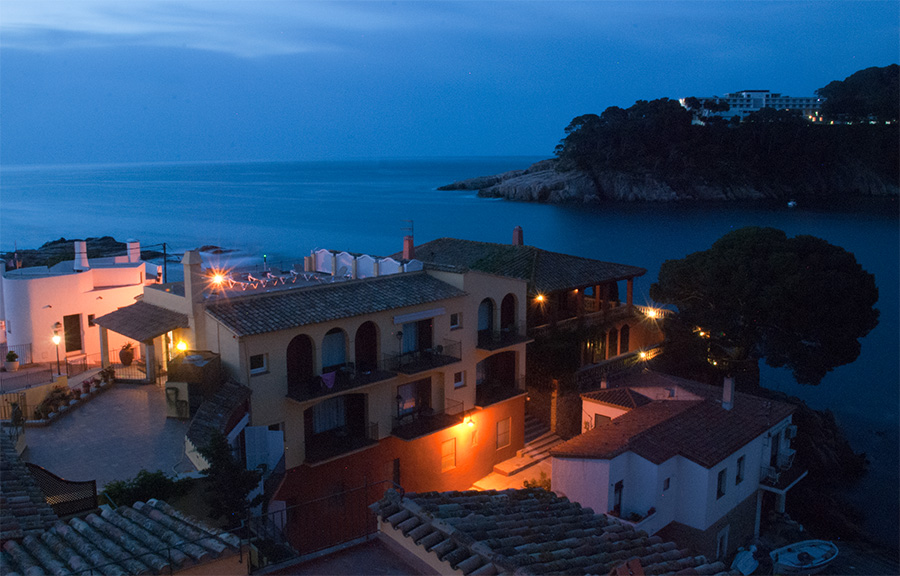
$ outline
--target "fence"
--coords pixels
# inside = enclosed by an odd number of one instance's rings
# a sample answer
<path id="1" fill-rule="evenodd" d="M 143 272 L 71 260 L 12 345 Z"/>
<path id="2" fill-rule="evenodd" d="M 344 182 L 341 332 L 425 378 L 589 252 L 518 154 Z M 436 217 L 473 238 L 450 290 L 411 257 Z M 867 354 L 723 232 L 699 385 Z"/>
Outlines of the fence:
<path id="1" fill-rule="evenodd" d="M 33 363 L 32 348 L 32 343 L 10 346 L 5 342 L 0 344 L 0 363 L 4 360 L 8 352 L 11 351 L 15 352 L 18 356 L 18 360 L 21 365 L 29 364 Z"/>
<path id="2" fill-rule="evenodd" d="M 97 493 L 95 480 L 78 482 L 65 480 L 41 467 L 31 463 L 26 463 L 31 473 L 42 492 L 47 502 L 58 516 L 62 517 L 92 510 L 97 507 Z"/>
<path id="3" fill-rule="evenodd" d="M 38 369 L 29 369 L 20 373 L 4 373 L 0 381 L 0 391 L 5 392 L 9 392 L 31 388 L 31 387 L 48 383 L 54 380 L 52 368 L 48 368 Z"/>

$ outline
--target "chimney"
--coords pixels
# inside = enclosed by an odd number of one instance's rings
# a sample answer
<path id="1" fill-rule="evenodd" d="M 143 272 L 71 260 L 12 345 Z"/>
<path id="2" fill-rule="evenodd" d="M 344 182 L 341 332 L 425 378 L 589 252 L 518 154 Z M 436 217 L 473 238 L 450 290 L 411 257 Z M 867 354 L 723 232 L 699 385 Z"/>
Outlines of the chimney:
<path id="1" fill-rule="evenodd" d="M 138 241 L 132 240 L 130 239 L 126 241 L 127 249 L 127 261 L 130 263 L 136 263 L 140 261 L 140 245 Z"/>
<path id="2" fill-rule="evenodd" d="M 730 376 L 726 376 L 724 379 L 722 402 L 722 407 L 727 410 L 732 409 L 734 402 L 734 379 Z"/>
<path id="3" fill-rule="evenodd" d="M 86 242 L 87 241 L 81 240 L 74 241 L 75 259 L 73 269 L 78 272 L 89 270 L 90 268 L 87 255 Z"/>
<path id="4" fill-rule="evenodd" d="M 524 245 L 524 235 L 523 230 L 521 226 L 516 226 L 513 232 L 513 236 L 512 245 L 519 246 Z"/>
<path id="5" fill-rule="evenodd" d="M 603 389 L 607 389 L 608 387 L 608 378 L 606 374 L 603 374 L 601 377 L 600 388 Z"/>
<path id="6" fill-rule="evenodd" d="M 412 235 L 404 236 L 403 243 L 403 260 L 411 260 L 415 258 L 414 240 Z"/>
<path id="7" fill-rule="evenodd" d="M 182 260 L 184 272 L 184 289 L 186 299 L 190 302 L 201 302 L 203 299 L 203 293 L 205 282 L 205 278 L 202 271 L 202 259 L 198 250 L 192 250 L 186 252 Z"/>

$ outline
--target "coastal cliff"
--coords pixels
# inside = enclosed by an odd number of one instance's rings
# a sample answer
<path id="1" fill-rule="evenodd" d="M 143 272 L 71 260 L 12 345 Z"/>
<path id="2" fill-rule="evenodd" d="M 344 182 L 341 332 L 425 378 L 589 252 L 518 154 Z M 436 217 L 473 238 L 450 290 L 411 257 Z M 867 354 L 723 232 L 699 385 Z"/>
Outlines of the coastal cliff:
<path id="1" fill-rule="evenodd" d="M 898 196 L 900 190 L 897 183 L 863 166 L 850 167 L 813 177 L 806 183 L 787 187 L 748 182 L 712 183 L 700 177 L 693 181 L 679 177 L 675 183 L 649 172 L 641 173 L 611 170 L 598 171 L 591 174 L 574 168 L 563 169 L 559 159 L 546 159 L 538 162 L 523 170 L 515 170 L 496 175 L 478 177 L 455 182 L 438 188 L 442 190 L 474 190 L 482 197 L 545 203 L 597 202 L 602 200 L 663 202 L 690 200 L 750 200 L 826 196 L 837 190 L 843 195 L 866 196 Z"/>

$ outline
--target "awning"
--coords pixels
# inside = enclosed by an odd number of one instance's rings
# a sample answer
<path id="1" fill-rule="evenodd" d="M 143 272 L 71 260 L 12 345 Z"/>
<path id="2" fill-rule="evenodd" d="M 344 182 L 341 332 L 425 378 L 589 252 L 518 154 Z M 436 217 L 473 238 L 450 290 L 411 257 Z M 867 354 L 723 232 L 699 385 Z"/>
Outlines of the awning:
<path id="1" fill-rule="evenodd" d="M 189 328 L 189 320 L 187 315 L 141 301 L 120 309 L 95 319 L 95 323 L 107 329 L 141 342 L 149 341 L 176 328 Z"/>

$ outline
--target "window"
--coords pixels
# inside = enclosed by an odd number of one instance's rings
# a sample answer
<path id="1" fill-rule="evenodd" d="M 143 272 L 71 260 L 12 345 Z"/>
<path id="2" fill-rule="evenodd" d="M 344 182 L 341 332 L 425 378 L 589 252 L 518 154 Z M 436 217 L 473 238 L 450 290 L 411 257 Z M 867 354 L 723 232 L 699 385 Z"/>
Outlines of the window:
<path id="1" fill-rule="evenodd" d="M 717 499 L 718 499 L 725 495 L 726 491 L 727 475 L 727 468 L 723 468 L 718 474 L 717 489 Z"/>
<path id="2" fill-rule="evenodd" d="M 88 326 L 91 327 L 95 326 L 95 315 L 90 313 L 87 317 L 88 322 Z"/>
<path id="3" fill-rule="evenodd" d="M 718 532 L 716 539 L 717 544 L 716 557 L 717 560 L 724 559 L 728 552 L 728 541 L 730 525 L 726 525 L 723 529 Z"/>
<path id="4" fill-rule="evenodd" d="M 454 373 L 454 388 L 460 388 L 465 386 L 464 372 L 461 371 Z"/>
<path id="5" fill-rule="evenodd" d="M 462 327 L 461 322 L 461 313 L 451 313 L 450 316 L 450 330 L 454 330 L 458 329 Z"/>
<path id="6" fill-rule="evenodd" d="M 249 359 L 250 373 L 252 375 L 257 374 L 261 374 L 267 372 L 267 354 L 259 354 L 257 355 L 251 355 Z"/>
<path id="7" fill-rule="evenodd" d="M 497 449 L 500 449 L 510 445 L 511 442 L 510 437 L 510 427 L 511 419 L 507 418 L 497 422 Z"/>
<path id="8" fill-rule="evenodd" d="M 745 456 L 738 457 L 737 464 L 736 477 L 735 484 L 738 485 L 743 481 L 744 477 L 744 472 Z"/>
<path id="9" fill-rule="evenodd" d="M 667 491 L 670 487 L 670 477 L 668 477 L 664 479 L 663 487 L 663 491 Z"/>
<path id="10" fill-rule="evenodd" d="M 452 438 L 445 441 L 442 444 L 441 471 L 444 472 L 452 469 L 456 467 L 456 438 Z"/>

